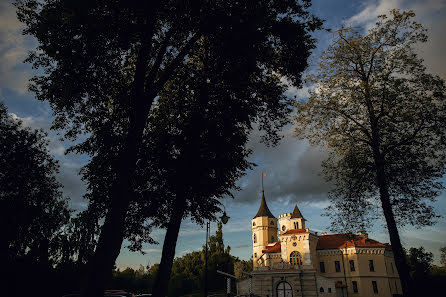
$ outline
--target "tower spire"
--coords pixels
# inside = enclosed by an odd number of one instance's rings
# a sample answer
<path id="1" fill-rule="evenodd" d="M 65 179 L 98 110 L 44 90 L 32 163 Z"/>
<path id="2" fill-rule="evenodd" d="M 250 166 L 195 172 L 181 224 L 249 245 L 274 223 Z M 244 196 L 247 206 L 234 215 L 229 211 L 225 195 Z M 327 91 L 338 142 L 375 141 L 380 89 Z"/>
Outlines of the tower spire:
<path id="1" fill-rule="evenodd" d="M 266 174 L 262 172 L 262 194 L 260 207 L 256 215 L 253 219 L 258 217 L 262 217 L 275 218 L 274 216 L 269 209 L 266 203 L 266 201 L 264 193 L 263 181 L 263 177 L 267 176 Z"/>

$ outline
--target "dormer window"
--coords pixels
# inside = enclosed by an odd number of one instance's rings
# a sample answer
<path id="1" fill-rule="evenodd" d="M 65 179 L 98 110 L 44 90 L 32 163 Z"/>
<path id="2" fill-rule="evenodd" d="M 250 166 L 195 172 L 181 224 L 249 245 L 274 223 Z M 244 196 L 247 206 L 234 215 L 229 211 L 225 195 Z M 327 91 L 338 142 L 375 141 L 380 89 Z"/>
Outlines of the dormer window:
<path id="1" fill-rule="evenodd" d="M 294 222 L 294 227 L 295 229 L 299 229 L 299 223 L 298 222 Z"/>

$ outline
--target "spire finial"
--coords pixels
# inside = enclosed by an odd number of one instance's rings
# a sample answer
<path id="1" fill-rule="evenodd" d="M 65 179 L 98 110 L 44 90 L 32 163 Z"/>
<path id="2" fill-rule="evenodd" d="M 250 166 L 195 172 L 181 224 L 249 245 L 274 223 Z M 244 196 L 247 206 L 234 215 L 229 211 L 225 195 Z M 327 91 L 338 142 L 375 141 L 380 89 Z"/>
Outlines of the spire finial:
<path id="1" fill-rule="evenodd" d="M 264 180 L 263 182 L 264 177 L 265 177 L 268 175 L 263 172 L 262 173 L 262 194 L 264 191 Z"/>

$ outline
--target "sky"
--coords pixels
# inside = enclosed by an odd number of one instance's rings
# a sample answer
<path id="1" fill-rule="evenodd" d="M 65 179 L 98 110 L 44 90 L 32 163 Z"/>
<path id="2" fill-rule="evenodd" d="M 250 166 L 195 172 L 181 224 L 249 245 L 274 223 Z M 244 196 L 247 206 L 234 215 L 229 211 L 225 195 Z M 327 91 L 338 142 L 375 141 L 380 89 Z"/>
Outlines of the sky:
<path id="1" fill-rule="evenodd" d="M 284 212 L 291 212 L 296 202 L 307 221 L 307 227 L 315 231 L 329 231 L 330 223 L 327 217 L 323 217 L 324 208 L 328 206 L 327 195 L 330 187 L 320 174 L 321 162 L 328 155 L 323 148 L 311 147 L 306 141 L 298 140 L 293 134 L 293 126 L 288 126 L 282 131 L 283 139 L 277 147 L 267 147 L 260 143 L 260 133 L 254 130 L 247 145 L 253 150 L 250 160 L 258 165 L 238 181 L 241 190 L 233 193 L 234 199 L 228 197 L 222 201 L 230 218 L 228 223 L 222 227 L 225 244 L 230 245 L 232 254 L 242 259 L 248 259 L 252 256 L 251 227 L 251 220 L 259 208 L 261 193 L 261 173 L 265 172 L 267 176 L 264 181 L 266 200 L 271 211 L 277 217 Z M 64 194 L 70 198 L 70 207 L 76 210 L 85 209 L 87 203 L 83 198 L 86 188 L 78 173 L 80 168 L 88 162 L 88 157 L 81 155 L 65 154 L 66 149 L 70 146 L 70 142 L 61 142 L 57 131 L 51 131 L 52 112 L 48 104 L 37 100 L 33 94 L 27 90 L 28 80 L 36 73 L 29 64 L 23 63 L 29 51 L 37 47 L 37 42 L 31 37 L 20 34 L 24 26 L 17 20 L 14 7 L 9 0 L 0 0 L 0 101 L 4 102 L 12 116 L 23 121 L 24 126 L 46 130 L 50 142 L 49 150 L 60 163 L 60 172 L 57 177 L 63 186 Z M 413 9 L 416 14 L 416 19 L 428 29 L 429 41 L 417 48 L 419 55 L 423 58 L 428 71 L 441 77 L 446 81 L 446 40 L 443 33 L 446 28 L 446 0 L 376 0 L 367 1 L 329 0 L 313 0 L 312 12 L 326 21 L 324 27 L 335 30 L 344 25 L 351 25 L 369 28 L 376 22 L 377 15 L 388 13 L 392 8 Z M 435 263 L 439 264 L 439 248 L 446 245 L 446 191 L 443 191 L 434 206 L 438 214 L 442 215 L 435 225 L 418 229 L 412 226 L 400 228 L 402 243 L 406 248 L 423 246 L 428 251 L 434 253 Z M 132 252 L 125 248 L 125 242 L 116 263 L 119 268 L 144 266 L 159 263 L 165 230 L 153 230 L 152 237 L 160 243 L 156 245 L 144 245 L 144 254 Z M 176 257 L 200 249 L 205 241 L 205 228 L 186 219 L 182 224 L 177 244 Z M 332 33 L 323 31 L 314 34 L 318 41 L 317 46 L 310 60 L 309 71 L 314 71 L 320 52 L 327 47 L 332 39 Z M 369 237 L 384 242 L 390 242 L 382 219 L 369 233 Z M 290 88 L 286 94 L 302 99 L 308 96 L 308 85 L 300 89 Z M 217 225 L 211 222 L 211 233 L 215 233 Z M 441 181 L 446 184 L 446 176 Z"/>

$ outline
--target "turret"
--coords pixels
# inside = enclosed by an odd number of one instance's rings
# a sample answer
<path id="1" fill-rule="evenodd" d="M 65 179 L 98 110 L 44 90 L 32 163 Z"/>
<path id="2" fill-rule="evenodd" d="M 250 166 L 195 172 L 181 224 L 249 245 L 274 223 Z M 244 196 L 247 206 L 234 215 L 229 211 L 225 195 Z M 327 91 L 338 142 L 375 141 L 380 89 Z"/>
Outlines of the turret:
<path id="1" fill-rule="evenodd" d="M 257 265 L 257 260 L 262 256 L 262 252 L 266 247 L 267 245 L 278 241 L 277 234 L 277 220 L 271 212 L 268 207 L 265 198 L 264 191 L 262 191 L 261 203 L 258 212 L 252 220 L 253 246 L 253 261 L 255 268 Z"/>
<path id="2" fill-rule="evenodd" d="M 296 204 L 294 209 L 292 213 L 286 213 L 279 216 L 279 218 L 280 232 L 283 233 L 289 230 L 294 229 L 305 229 L 305 220 Z"/>

